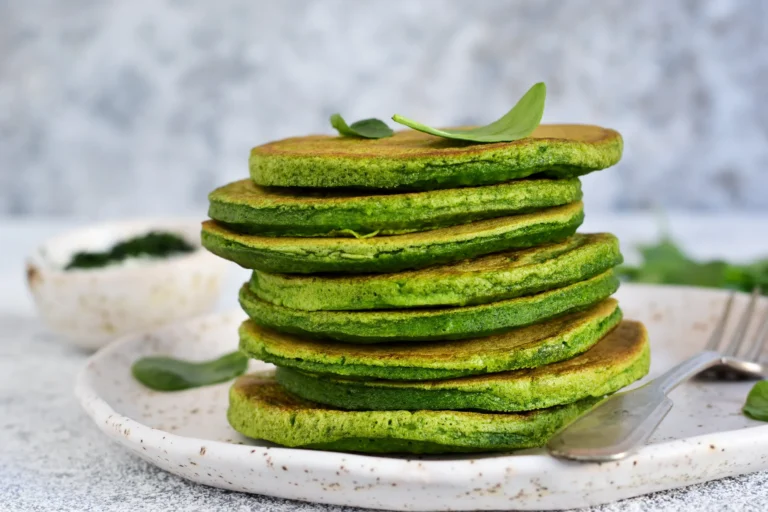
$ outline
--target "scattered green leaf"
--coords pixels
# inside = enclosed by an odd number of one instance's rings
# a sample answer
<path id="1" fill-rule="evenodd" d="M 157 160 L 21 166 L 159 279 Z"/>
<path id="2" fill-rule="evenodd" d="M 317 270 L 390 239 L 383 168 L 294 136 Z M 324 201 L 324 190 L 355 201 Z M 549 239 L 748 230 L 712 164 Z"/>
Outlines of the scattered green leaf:
<path id="1" fill-rule="evenodd" d="M 760 286 L 764 291 L 768 291 L 768 259 L 745 265 L 734 264 L 719 260 L 703 262 L 695 261 L 687 255 L 669 238 L 665 237 L 658 244 L 642 246 L 639 248 L 643 261 L 639 266 L 623 266 L 618 269 L 619 275 L 629 281 L 658 284 L 672 284 L 724 288 L 750 292 L 756 286 Z"/>
<path id="2" fill-rule="evenodd" d="M 373 118 L 361 120 L 348 125 L 339 113 L 335 113 L 330 118 L 331 125 L 343 136 L 354 137 L 359 137 L 371 139 L 377 139 L 390 137 L 394 134 L 393 130 L 382 121 L 378 119 Z"/>
<path id="3" fill-rule="evenodd" d="M 416 130 L 440 137 L 458 140 L 484 143 L 503 142 L 508 142 L 528 137 L 540 123 L 543 115 L 546 96 L 546 85 L 541 82 L 532 86 L 510 111 L 496 121 L 486 126 L 462 130 L 458 129 L 436 129 L 396 114 L 391 118 L 396 122 Z"/>
<path id="4" fill-rule="evenodd" d="M 742 411 L 748 416 L 756 420 L 768 422 L 768 380 L 763 380 L 755 384 L 749 394 Z"/>
<path id="5" fill-rule="evenodd" d="M 120 262 L 128 258 L 145 256 L 156 257 L 167 257 L 175 254 L 186 253 L 194 251 L 195 247 L 178 235 L 166 232 L 151 232 L 145 235 L 135 237 L 116 244 L 109 250 L 102 252 L 79 252 L 73 255 L 65 270 L 78 269 L 97 268 Z"/>
<path id="6" fill-rule="evenodd" d="M 141 358 L 132 365 L 132 374 L 140 382 L 151 389 L 161 391 L 175 391 L 225 382 L 244 373 L 248 363 L 248 358 L 240 352 L 233 352 L 214 360 L 202 362 L 190 362 L 167 357 L 149 357 Z"/>

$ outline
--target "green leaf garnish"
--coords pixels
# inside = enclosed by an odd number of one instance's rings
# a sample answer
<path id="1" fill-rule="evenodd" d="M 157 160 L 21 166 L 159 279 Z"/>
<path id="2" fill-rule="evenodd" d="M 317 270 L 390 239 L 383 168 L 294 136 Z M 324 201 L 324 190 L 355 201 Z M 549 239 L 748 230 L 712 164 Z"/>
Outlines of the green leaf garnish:
<path id="1" fill-rule="evenodd" d="M 749 394 L 742 411 L 748 416 L 756 420 L 768 422 L 768 380 L 763 380 L 755 384 Z"/>
<path id="2" fill-rule="evenodd" d="M 245 372 L 248 362 L 248 358 L 238 351 L 223 356 L 214 360 L 202 362 L 192 362 L 175 359 L 168 357 L 149 357 L 141 358 L 132 365 L 132 374 L 140 382 L 151 389 L 159 391 L 177 391 L 224 382 L 240 375 Z"/>
<path id="3" fill-rule="evenodd" d="M 658 284 L 672 284 L 724 288 L 750 292 L 757 286 L 761 287 L 764 291 L 768 290 L 768 259 L 745 265 L 734 264 L 719 260 L 704 262 L 695 261 L 689 257 L 669 238 L 665 237 L 657 245 L 648 245 L 639 247 L 643 262 L 636 267 L 628 266 L 619 267 L 618 271 L 619 275 L 629 281 Z"/>
<path id="4" fill-rule="evenodd" d="M 394 134 L 393 130 L 386 125 L 383 121 L 373 118 L 361 120 L 348 125 L 339 113 L 335 113 L 330 118 L 331 125 L 343 136 L 354 137 L 359 137 L 371 139 L 376 139 L 390 137 Z"/>
<path id="5" fill-rule="evenodd" d="M 458 140 L 486 143 L 501 142 L 508 142 L 528 137 L 540 123 L 543 115 L 546 96 L 546 86 L 542 81 L 531 87 L 512 109 L 499 119 L 491 124 L 481 127 L 463 130 L 459 129 L 451 129 L 439 130 L 406 118 L 398 114 L 391 117 L 394 121 L 416 130 L 440 137 Z"/>

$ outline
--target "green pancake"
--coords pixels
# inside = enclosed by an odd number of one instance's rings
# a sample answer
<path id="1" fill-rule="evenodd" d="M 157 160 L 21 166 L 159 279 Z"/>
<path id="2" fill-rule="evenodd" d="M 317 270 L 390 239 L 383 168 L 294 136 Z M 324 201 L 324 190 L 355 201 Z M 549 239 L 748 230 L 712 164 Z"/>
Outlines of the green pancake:
<path id="1" fill-rule="evenodd" d="M 265 440 L 290 447 L 373 453 L 437 453 L 502 451 L 542 446 L 558 430 L 598 403 L 599 399 L 586 399 L 569 405 L 523 413 L 485 413 L 462 411 L 345 411 L 306 401 L 286 391 L 276 383 L 271 372 L 241 376 L 234 382 L 229 395 L 228 421 L 235 430 L 248 437 Z"/>
<path id="2" fill-rule="evenodd" d="M 390 138 L 370 139 L 317 135 L 284 139 L 253 148 L 249 162 L 251 178 L 257 185 L 291 187 L 347 187 L 375 189 L 425 190 L 495 184 L 536 174 L 548 177 L 566 178 L 578 176 L 614 165 L 621 157 L 624 142 L 617 131 L 596 126 L 563 124 L 559 125 L 541 125 L 527 138 L 511 142 L 483 144 L 448 140 L 411 130 L 400 131 Z"/>
<path id="3" fill-rule="evenodd" d="M 580 181 L 574 178 L 565 180 L 522 180 L 489 186 L 407 193 L 382 193 L 371 195 L 335 190 L 268 188 L 256 186 L 250 179 L 234 182 L 214 190 L 209 196 L 209 216 L 238 232 L 271 236 L 307 236 L 364 237 L 376 235 L 389 235 L 423 231 L 481 220 L 530 212 L 538 209 L 567 204 L 582 199 Z"/>
<path id="4" fill-rule="evenodd" d="M 240 327 L 240 350 L 249 357 L 303 371 L 356 378 L 407 380 L 429 380 L 499 372 L 523 368 L 533 368 L 570 358 L 589 349 L 621 321 L 622 314 L 615 299 L 606 299 L 586 311 L 562 315 L 556 318 L 484 338 L 411 344 L 395 343 L 356 345 L 284 334 L 261 327 L 247 319 Z"/>
<path id="5" fill-rule="evenodd" d="M 461 306 L 479 304 L 532 294 L 584 280 L 606 271 L 622 262 L 618 240 L 611 234 L 576 234 L 564 241 L 526 249 L 510 250 L 452 264 L 398 273 L 366 275 L 299 275 L 273 274 L 255 271 L 250 282 L 251 291 L 264 301 L 291 308 L 310 311 L 386 309 L 439 306 Z"/>
<path id="6" fill-rule="evenodd" d="M 203 222 L 202 243 L 211 252 L 248 268 L 274 273 L 293 273 L 340 272 L 344 273 L 391 272 L 462 260 L 514 248 L 530 247 L 564 239 L 573 234 L 583 220 L 583 206 L 580 201 L 563 206 L 549 208 L 532 213 L 486 220 L 424 232 L 362 239 L 352 238 L 316 238 L 270 237 L 239 234 L 213 221 Z"/>
<path id="7" fill-rule="evenodd" d="M 619 283 L 614 272 L 610 270 L 595 277 L 563 287 L 534 295 L 474 306 L 427 309 L 420 309 L 357 311 L 321 311 L 311 312 L 278 306 L 261 300 L 250 291 L 247 284 L 240 289 L 240 304 L 248 315 L 256 324 L 283 332 L 293 333 L 356 343 L 377 343 L 403 341 L 426 341 L 460 339 L 485 336 L 545 320 L 570 311 L 584 309 L 610 296 L 618 287 Z"/>
<path id="8" fill-rule="evenodd" d="M 344 409 L 363 410 L 474 410 L 501 412 L 515 412 L 546 408 L 574 402 L 591 397 L 601 397 L 614 392 L 647 375 L 650 363 L 650 351 L 645 328 L 639 322 L 623 321 L 620 325 L 587 351 L 570 359 L 534 368 L 442 380 L 419 381 L 353 380 L 336 376 L 323 376 L 283 367 L 277 369 L 276 381 L 289 391 L 304 399 Z"/>

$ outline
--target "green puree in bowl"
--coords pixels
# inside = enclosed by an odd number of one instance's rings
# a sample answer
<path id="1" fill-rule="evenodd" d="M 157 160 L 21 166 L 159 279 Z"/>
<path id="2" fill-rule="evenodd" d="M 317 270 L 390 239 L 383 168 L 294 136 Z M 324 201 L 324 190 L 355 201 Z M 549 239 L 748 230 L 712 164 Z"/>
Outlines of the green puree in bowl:
<path id="1" fill-rule="evenodd" d="M 145 235 L 137 236 L 120 242 L 103 252 L 76 252 L 64 270 L 100 268 L 118 263 L 130 258 L 145 257 L 162 258 L 195 251 L 195 247 L 181 237 L 173 233 L 153 231 Z"/>

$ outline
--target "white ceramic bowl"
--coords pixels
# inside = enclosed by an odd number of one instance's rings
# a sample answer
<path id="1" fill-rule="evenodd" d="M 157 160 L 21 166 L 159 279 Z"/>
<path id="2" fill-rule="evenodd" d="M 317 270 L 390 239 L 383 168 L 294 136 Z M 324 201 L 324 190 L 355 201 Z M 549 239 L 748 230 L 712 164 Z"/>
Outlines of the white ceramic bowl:
<path id="1" fill-rule="evenodd" d="M 204 250 L 200 244 L 200 221 L 165 219 L 148 219 L 105 223 L 77 230 L 50 239 L 27 258 L 27 281 L 41 316 L 50 329 L 78 346 L 89 349 L 98 349 L 119 335 L 206 313 L 214 308 L 219 297 L 222 282 L 229 264 Z M 129 261 L 125 263 L 101 268 L 64 270 L 74 253 L 81 251 L 104 251 L 120 241 L 155 230 L 177 233 L 199 249 L 193 252 L 165 258 Z"/>

